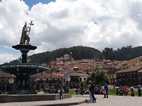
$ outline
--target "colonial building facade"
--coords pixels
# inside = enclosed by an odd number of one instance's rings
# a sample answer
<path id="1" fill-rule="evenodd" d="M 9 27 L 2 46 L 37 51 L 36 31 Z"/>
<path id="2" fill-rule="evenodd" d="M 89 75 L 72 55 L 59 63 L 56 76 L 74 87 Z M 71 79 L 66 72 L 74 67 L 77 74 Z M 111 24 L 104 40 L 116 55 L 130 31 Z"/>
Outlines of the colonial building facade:
<path id="1" fill-rule="evenodd" d="M 138 67 L 127 68 L 129 69 L 123 69 L 117 72 L 116 71 L 116 76 L 117 84 L 120 85 L 129 85 L 129 86 L 142 84 L 142 71 L 141 73 L 142 67 L 140 66 L 136 66 Z"/>

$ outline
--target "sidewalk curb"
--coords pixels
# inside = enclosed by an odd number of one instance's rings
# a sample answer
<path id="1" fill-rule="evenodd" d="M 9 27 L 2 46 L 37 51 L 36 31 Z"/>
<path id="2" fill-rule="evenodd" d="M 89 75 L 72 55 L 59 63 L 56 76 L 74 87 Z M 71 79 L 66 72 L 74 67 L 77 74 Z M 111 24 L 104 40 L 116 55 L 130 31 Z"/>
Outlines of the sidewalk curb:
<path id="1" fill-rule="evenodd" d="M 79 102 L 64 103 L 49 104 L 39 105 L 35 105 L 37 106 L 65 106 L 78 105 L 84 103 L 88 102 L 86 101 L 88 100 L 83 100 Z"/>

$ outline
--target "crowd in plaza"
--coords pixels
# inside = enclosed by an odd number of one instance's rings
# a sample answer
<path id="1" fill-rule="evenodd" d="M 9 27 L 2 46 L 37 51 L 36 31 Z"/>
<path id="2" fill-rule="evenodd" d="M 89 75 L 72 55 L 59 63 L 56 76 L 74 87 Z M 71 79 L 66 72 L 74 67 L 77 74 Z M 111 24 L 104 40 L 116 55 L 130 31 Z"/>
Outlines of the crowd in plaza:
<path id="1" fill-rule="evenodd" d="M 141 96 L 142 95 L 141 92 L 141 86 L 136 86 L 135 88 L 133 87 L 123 86 L 119 86 L 121 87 L 116 87 L 116 95 L 121 95 L 121 96 L 125 95 L 125 96 L 129 95 L 134 96 L 136 95 Z"/>
<path id="2" fill-rule="evenodd" d="M 94 89 L 98 87 L 95 87 L 95 83 L 94 82 L 90 82 L 88 86 L 88 88 L 90 100 L 91 103 L 96 103 L 96 99 L 95 94 L 96 89 Z M 108 98 L 108 94 L 109 88 L 108 87 L 108 83 L 107 80 L 104 84 L 103 89 L 100 89 L 103 91 L 101 92 L 104 96 L 104 98 Z"/>

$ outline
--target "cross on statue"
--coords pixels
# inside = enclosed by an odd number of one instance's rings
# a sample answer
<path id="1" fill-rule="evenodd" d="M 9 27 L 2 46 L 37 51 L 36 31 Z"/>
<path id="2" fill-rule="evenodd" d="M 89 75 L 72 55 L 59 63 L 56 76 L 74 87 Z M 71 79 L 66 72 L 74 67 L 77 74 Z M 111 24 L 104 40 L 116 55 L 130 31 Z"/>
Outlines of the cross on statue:
<path id="1" fill-rule="evenodd" d="M 22 45 L 29 45 L 30 39 L 29 35 L 31 30 L 31 26 L 34 25 L 32 21 L 27 25 L 27 24 L 26 22 L 24 26 L 23 26 L 21 38 L 20 43 Z"/>

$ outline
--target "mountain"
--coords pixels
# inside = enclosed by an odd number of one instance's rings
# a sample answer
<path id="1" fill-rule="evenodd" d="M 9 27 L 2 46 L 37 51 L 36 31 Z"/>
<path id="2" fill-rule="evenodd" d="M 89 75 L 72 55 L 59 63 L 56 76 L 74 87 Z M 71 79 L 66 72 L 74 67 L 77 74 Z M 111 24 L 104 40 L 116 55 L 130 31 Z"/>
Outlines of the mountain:
<path id="1" fill-rule="evenodd" d="M 66 54 L 70 54 L 75 60 L 84 59 L 99 58 L 101 57 L 101 52 L 99 50 L 89 47 L 79 46 L 75 46 L 77 47 L 63 48 L 62 48 L 49 52 L 50 51 L 38 54 L 35 54 L 29 57 L 30 62 L 33 63 L 39 64 L 43 63 L 47 63 L 52 60 L 55 60 L 57 58 L 62 57 Z"/>
<path id="2" fill-rule="evenodd" d="M 137 47 L 133 47 L 129 46 L 123 47 L 115 50 L 112 48 L 105 48 L 102 52 L 94 48 L 81 46 L 73 46 L 75 47 L 65 48 L 61 48 L 56 50 L 50 51 L 45 52 L 32 55 L 28 57 L 29 63 L 38 64 L 49 63 L 51 61 L 56 59 L 57 58 L 62 57 L 66 54 L 70 54 L 75 60 L 84 59 L 100 59 L 104 58 L 104 59 L 121 60 L 127 60 L 132 59 L 136 57 L 142 56 L 142 46 Z M 10 62 L 10 64 L 15 64 L 19 62 L 18 60 L 13 60 L 15 61 Z"/>
<path id="3" fill-rule="evenodd" d="M 142 56 L 142 46 L 137 47 L 127 46 L 128 47 L 123 47 L 116 50 L 114 50 L 111 48 L 105 48 L 102 53 L 102 56 L 106 59 L 122 60 L 127 60 L 132 59 L 136 57 Z"/>

